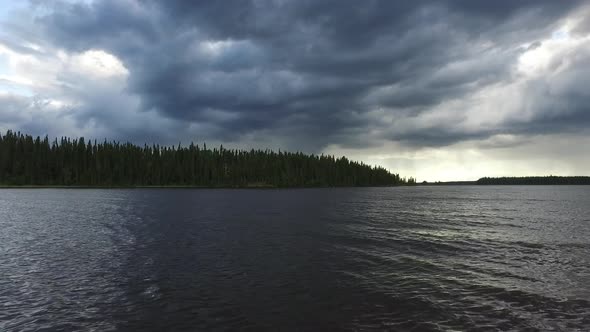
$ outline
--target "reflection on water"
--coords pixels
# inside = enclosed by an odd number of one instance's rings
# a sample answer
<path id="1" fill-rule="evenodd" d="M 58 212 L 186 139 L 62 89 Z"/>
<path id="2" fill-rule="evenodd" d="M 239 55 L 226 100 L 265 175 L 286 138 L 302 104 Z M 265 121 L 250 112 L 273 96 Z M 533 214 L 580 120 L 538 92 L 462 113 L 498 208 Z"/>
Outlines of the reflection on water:
<path id="1" fill-rule="evenodd" d="M 276 330 L 374 329 L 381 330 L 444 330 L 487 329 L 590 330 L 590 187 L 441 187 L 269 190 L 0 190 L 0 331 L 73 330 L 223 330 L 227 329 Z"/>

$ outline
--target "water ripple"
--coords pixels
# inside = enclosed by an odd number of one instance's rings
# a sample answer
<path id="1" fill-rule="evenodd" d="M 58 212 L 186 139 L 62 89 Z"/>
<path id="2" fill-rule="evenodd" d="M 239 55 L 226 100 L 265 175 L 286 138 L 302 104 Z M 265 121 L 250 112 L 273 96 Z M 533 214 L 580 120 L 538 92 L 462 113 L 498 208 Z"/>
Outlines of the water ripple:
<path id="1" fill-rule="evenodd" d="M 300 190 L 1 190 L 0 197 L 0 331 L 235 330 L 390 330 L 408 331 L 497 330 L 590 331 L 590 198 L 590 190 L 583 187 L 422 187 L 414 188 L 318 189 Z"/>

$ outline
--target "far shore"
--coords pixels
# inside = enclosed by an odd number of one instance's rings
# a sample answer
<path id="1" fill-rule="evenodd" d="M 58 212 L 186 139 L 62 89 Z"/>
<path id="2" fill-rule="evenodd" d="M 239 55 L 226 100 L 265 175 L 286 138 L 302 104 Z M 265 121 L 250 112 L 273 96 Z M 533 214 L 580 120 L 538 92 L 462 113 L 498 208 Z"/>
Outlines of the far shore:
<path id="1" fill-rule="evenodd" d="M 397 187 L 427 186 L 431 187 L 444 186 L 476 186 L 480 187 L 491 186 L 579 186 L 590 185 L 589 183 L 566 184 L 548 184 L 544 183 L 524 184 L 482 184 L 475 181 L 450 181 L 448 182 L 423 182 L 412 185 L 380 186 L 280 186 L 262 185 L 240 186 L 188 186 L 176 185 L 154 186 L 100 186 L 60 185 L 0 185 L 0 189 L 301 189 L 355 188 L 374 188 Z"/>

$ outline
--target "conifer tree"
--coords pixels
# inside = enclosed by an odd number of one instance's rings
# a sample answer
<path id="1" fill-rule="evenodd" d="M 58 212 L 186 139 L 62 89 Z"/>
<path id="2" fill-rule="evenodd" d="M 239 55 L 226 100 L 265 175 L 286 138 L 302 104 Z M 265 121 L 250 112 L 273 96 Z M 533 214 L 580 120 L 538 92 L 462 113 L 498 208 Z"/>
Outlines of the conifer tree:
<path id="1" fill-rule="evenodd" d="M 0 136 L 0 185 L 99 186 L 190 186 L 225 187 L 267 186 L 278 187 L 345 186 L 383 186 L 415 184 L 413 177 L 407 180 L 382 168 L 352 161 L 344 157 L 338 158 L 331 156 L 252 149 L 248 151 L 231 149 L 221 146 L 212 149 L 192 143 L 186 147 L 179 144 L 175 146 L 146 145 L 142 147 L 129 143 L 112 142 L 104 141 L 100 143 L 82 138 L 74 139 L 64 137 L 50 141 L 48 137 L 34 137 L 18 132 L 9 131 Z"/>

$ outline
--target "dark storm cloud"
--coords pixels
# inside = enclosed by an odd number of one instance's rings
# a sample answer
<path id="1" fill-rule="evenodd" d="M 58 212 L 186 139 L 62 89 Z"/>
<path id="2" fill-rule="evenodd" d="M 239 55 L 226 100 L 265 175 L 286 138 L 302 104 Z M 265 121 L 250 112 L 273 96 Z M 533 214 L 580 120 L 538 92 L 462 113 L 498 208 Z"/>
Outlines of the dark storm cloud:
<path id="1" fill-rule="evenodd" d="M 556 21 L 580 5 L 580 1 L 474 1 L 470 0 L 450 1 L 319 1 L 315 0 L 141 1 L 104 0 L 86 4 L 59 3 L 51 8 L 51 13 L 37 19 L 55 44 L 73 51 L 103 49 L 119 57 L 129 70 L 128 91 L 138 96 L 143 110 L 157 112 L 166 118 L 192 123 L 209 125 L 218 140 L 237 140 L 243 135 L 264 131 L 272 137 L 288 135 L 289 141 L 319 148 L 332 143 L 354 146 L 370 145 L 372 140 L 365 134 L 375 128 L 382 132 L 372 139 L 385 138 L 420 145 L 443 145 L 466 139 L 481 138 L 524 126 L 533 131 L 549 118 L 571 123 L 587 122 L 587 113 L 581 105 L 589 101 L 587 94 L 572 95 L 567 88 L 556 99 L 569 100 L 570 115 L 551 115 L 552 109 L 529 119 L 530 123 L 507 123 L 475 133 L 446 124 L 396 133 L 371 118 L 370 111 L 385 108 L 390 116 L 415 116 L 447 100 L 469 95 L 482 87 L 511 81 L 514 64 L 525 49 L 518 46 L 548 35 Z M 113 116 L 103 121 L 118 121 L 115 113 L 101 116 Z"/>
<path id="2" fill-rule="evenodd" d="M 90 5 L 86 3 L 72 3 L 60 1 L 33 1 L 38 5 L 52 12 L 38 19 L 47 29 L 48 36 L 57 42 L 59 46 L 78 51 L 83 51 L 97 45 L 122 52 L 132 53 L 146 47 L 146 43 L 157 43 L 159 39 L 157 23 L 151 15 L 158 15 L 147 8 L 131 5 L 133 2 L 109 0 L 107 1 L 95 1 Z"/>

